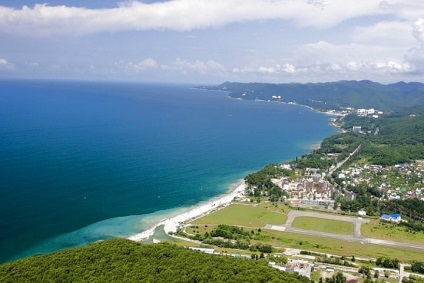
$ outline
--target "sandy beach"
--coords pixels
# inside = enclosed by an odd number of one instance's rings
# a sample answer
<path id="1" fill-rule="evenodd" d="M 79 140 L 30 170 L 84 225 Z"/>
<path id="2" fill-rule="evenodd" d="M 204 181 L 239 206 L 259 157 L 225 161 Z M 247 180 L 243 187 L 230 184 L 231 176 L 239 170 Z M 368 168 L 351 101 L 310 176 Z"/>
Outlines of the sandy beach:
<path id="1" fill-rule="evenodd" d="M 163 224 L 165 233 L 176 232 L 177 229 L 183 222 L 194 219 L 207 214 L 221 206 L 230 204 L 234 199 L 236 197 L 241 197 L 245 190 L 245 182 L 241 180 L 241 183 L 233 190 L 227 193 L 209 201 L 201 204 L 191 209 L 176 216 L 169 218 L 163 220 L 147 230 L 146 230 L 141 233 L 133 235 L 128 239 L 135 241 L 139 241 L 147 239 L 154 234 L 155 229 Z"/>

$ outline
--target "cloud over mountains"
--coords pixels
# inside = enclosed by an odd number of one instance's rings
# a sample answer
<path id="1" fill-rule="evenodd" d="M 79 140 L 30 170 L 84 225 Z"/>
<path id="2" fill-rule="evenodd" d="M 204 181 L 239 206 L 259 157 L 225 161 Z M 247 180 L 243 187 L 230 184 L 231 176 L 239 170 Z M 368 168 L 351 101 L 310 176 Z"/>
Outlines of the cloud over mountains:
<path id="1" fill-rule="evenodd" d="M 97 78 L 186 81 L 209 80 L 216 83 L 225 80 L 286 82 L 329 81 L 344 79 L 369 79 L 385 82 L 401 80 L 419 80 L 424 73 L 424 1 L 418 0 L 215 0 L 151 0 L 118 2 L 108 1 L 107 7 L 100 1 L 89 2 L 90 8 L 81 6 L 82 0 L 57 0 L 55 5 L 41 3 L 23 6 L 0 4 L 0 34 L 4 40 L 0 47 L 0 70 L 13 76 L 63 76 L 67 78 Z M 37 0 L 19 0 L 21 4 Z"/>
<path id="2" fill-rule="evenodd" d="M 321 1 L 301 0 L 176 0 L 163 2 L 149 3 L 134 1 L 120 3 L 116 8 L 102 9 L 92 9 L 80 7 L 63 6 L 51 6 L 47 4 L 37 4 L 32 7 L 24 6 L 20 9 L 16 9 L 0 6 L 0 30 L 4 32 L 11 32 L 20 34 L 45 36 L 50 35 L 76 35 L 107 31 L 112 32 L 130 30 L 166 29 L 180 31 L 187 31 L 217 27 L 233 23 L 275 19 L 292 21 L 298 25 L 319 28 L 327 28 L 353 18 L 376 15 L 396 14 L 401 18 L 410 17 L 416 7 L 412 6 L 400 6 L 401 1 L 391 1 L 369 0 L 365 1 L 349 0 L 340 1 L 334 0 Z"/>

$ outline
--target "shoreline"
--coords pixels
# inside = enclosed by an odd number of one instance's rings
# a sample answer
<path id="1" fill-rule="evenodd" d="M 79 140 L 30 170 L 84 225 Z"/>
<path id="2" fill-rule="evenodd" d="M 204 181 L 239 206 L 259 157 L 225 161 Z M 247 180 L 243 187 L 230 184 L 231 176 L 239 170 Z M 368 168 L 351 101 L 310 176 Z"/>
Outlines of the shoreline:
<path id="1" fill-rule="evenodd" d="M 227 193 L 223 194 L 205 202 L 190 208 L 186 211 L 175 216 L 164 219 L 160 221 L 155 225 L 140 233 L 127 237 L 129 240 L 136 241 L 140 241 L 147 240 L 152 237 L 158 227 L 163 226 L 166 234 L 175 233 L 181 225 L 189 220 L 193 221 L 197 218 L 207 215 L 224 205 L 230 205 L 234 199 L 234 198 L 243 196 L 246 188 L 244 178 L 235 183 L 236 185 L 234 189 L 230 189 Z M 307 105 L 304 105 L 293 102 L 274 101 L 258 100 L 254 100 L 260 102 L 274 102 L 289 105 L 293 105 L 307 108 L 312 111 L 326 115 L 340 117 L 344 117 L 345 115 L 340 113 L 336 113 L 329 111 L 321 111 L 313 108 Z M 320 142 L 315 142 L 308 146 L 309 152 L 320 148 L 322 141 Z M 219 90 L 228 93 L 227 97 L 234 99 L 239 99 L 244 100 L 241 98 L 237 98 L 231 97 L 227 91 Z M 330 124 L 340 131 L 340 128 L 334 122 Z"/>
<path id="2" fill-rule="evenodd" d="M 179 227 L 185 222 L 189 220 L 193 220 L 200 217 L 208 214 L 220 207 L 224 205 L 229 205 L 234 199 L 234 198 L 243 196 L 245 189 L 245 184 L 244 180 L 241 180 L 235 184 L 237 184 L 235 188 L 231 190 L 224 194 L 203 203 L 198 204 L 194 207 L 188 208 L 188 210 L 175 216 L 161 220 L 161 221 L 148 229 L 140 233 L 128 237 L 129 240 L 136 241 L 141 241 L 149 239 L 153 235 L 155 231 L 158 227 L 163 225 L 165 233 L 167 234 L 176 232 Z"/>

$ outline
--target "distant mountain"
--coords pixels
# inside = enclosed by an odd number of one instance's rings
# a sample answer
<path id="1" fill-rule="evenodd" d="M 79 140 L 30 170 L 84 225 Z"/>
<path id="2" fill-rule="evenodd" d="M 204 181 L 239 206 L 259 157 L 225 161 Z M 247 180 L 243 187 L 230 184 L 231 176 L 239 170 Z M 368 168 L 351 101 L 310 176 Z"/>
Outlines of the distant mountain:
<path id="1" fill-rule="evenodd" d="M 215 87 L 206 87 L 210 89 L 228 91 L 231 97 L 249 100 L 261 100 L 287 102 L 291 102 L 309 106 L 315 109 L 324 111 L 333 109 L 340 110 L 347 107 L 357 108 L 372 108 L 384 111 L 393 110 L 400 107 L 407 107 L 424 104 L 424 84 L 415 82 L 408 83 L 400 82 L 386 85 L 366 80 L 360 81 L 343 81 L 323 83 L 310 83 L 302 84 L 298 83 L 280 84 L 258 83 L 246 83 L 226 82 Z"/>

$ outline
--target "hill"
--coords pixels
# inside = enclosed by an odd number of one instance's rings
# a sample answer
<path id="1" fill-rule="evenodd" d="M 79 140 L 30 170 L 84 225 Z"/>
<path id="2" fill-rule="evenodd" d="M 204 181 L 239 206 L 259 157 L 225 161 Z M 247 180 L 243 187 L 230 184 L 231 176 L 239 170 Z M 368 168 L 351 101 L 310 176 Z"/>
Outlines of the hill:
<path id="1" fill-rule="evenodd" d="M 212 255 L 190 250 L 167 243 L 146 245 L 123 239 L 114 239 L 92 244 L 81 248 L 77 248 L 61 251 L 48 255 L 40 255 L 0 265 L 0 282 L 227 282 L 310 282 L 307 278 L 281 272 L 268 266 L 266 261 L 246 259 L 217 255 Z"/>
<path id="2" fill-rule="evenodd" d="M 256 83 L 244 83 L 226 82 L 220 85 L 213 87 L 205 87 L 208 89 L 228 91 L 231 97 L 252 100 L 259 100 L 287 102 L 291 102 L 309 106 L 315 109 L 324 111 L 329 110 L 341 110 L 348 107 L 359 108 L 373 108 L 385 111 L 392 110 L 398 107 L 407 107 L 424 104 L 424 84 L 415 82 L 411 83 L 400 82 L 386 85 L 366 80 L 361 81 L 343 81 L 323 83 L 312 83 L 302 84 L 298 83 L 282 84 Z"/>

